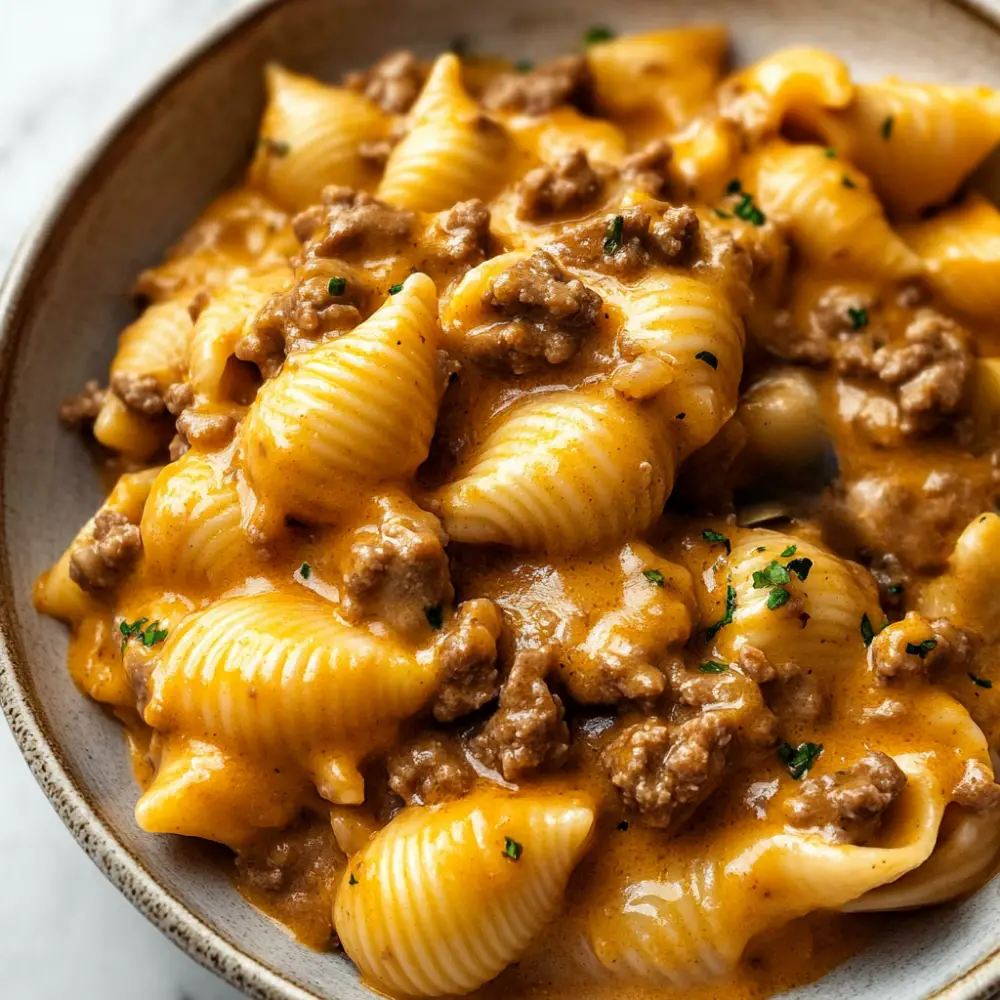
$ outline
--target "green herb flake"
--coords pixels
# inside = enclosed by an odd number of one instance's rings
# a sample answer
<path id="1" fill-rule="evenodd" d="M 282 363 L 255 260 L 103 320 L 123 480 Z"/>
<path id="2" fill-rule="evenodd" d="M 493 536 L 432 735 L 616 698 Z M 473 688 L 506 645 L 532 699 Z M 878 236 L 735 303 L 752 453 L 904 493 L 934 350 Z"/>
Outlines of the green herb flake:
<path id="1" fill-rule="evenodd" d="M 851 189 L 855 189 L 857 185 L 849 176 L 845 175 L 842 178 L 842 185 L 846 188 Z"/>
<path id="2" fill-rule="evenodd" d="M 685 412 L 681 412 L 677 414 L 676 413 L 675 419 L 682 421 L 686 418 L 686 414 Z"/>
<path id="3" fill-rule="evenodd" d="M 848 307 L 847 314 L 851 322 L 853 331 L 858 331 L 866 327 L 869 322 L 869 316 L 868 311 L 865 307 L 858 308 Z"/>
<path id="4" fill-rule="evenodd" d="M 734 213 L 737 217 L 758 227 L 764 225 L 766 218 L 764 214 L 754 203 L 752 194 L 748 193 L 743 193 L 739 202 L 734 209 Z"/>
<path id="5" fill-rule="evenodd" d="M 705 629 L 705 639 L 709 641 L 724 627 L 732 623 L 734 614 L 736 609 L 736 590 L 730 583 L 727 587 L 726 603 L 725 612 L 722 618 Z"/>
<path id="6" fill-rule="evenodd" d="M 123 655 L 130 638 L 137 638 L 146 649 L 162 642 L 168 637 L 168 630 L 160 627 L 159 619 L 147 625 L 150 619 L 143 617 L 130 624 L 123 620 L 118 627 L 122 637 L 121 650 Z"/>
<path id="7" fill-rule="evenodd" d="M 790 598 L 790 593 L 785 589 L 781 587 L 776 587 L 769 592 L 767 600 L 767 609 L 773 611 L 778 609 L 788 602 Z"/>
<path id="8" fill-rule="evenodd" d="M 395 295 L 399 293 L 403 287 L 402 283 L 397 283 L 399 284 L 394 284 L 389 288 L 388 293 L 390 295 Z"/>
<path id="9" fill-rule="evenodd" d="M 338 296 L 343 295 L 346 289 L 346 279 L 342 277 L 330 277 L 328 284 L 328 291 L 330 295 Z"/>
<path id="10" fill-rule="evenodd" d="M 286 140 L 278 140 L 268 137 L 262 137 L 259 142 L 259 146 L 269 155 L 278 158 L 284 158 L 291 152 L 291 146 Z"/>
<path id="11" fill-rule="evenodd" d="M 742 186 L 740 180 L 737 178 L 733 178 L 727 185 L 725 190 L 727 195 L 733 195 L 742 193 Z"/>
<path id="12" fill-rule="evenodd" d="M 813 561 L 805 557 L 800 557 L 790 561 L 786 566 L 787 571 L 798 576 L 801 581 L 806 580 L 813 565 Z"/>
<path id="13" fill-rule="evenodd" d="M 918 643 L 907 643 L 905 649 L 906 654 L 918 656 L 920 659 L 924 659 L 928 653 L 937 647 L 939 641 L 935 638 L 931 638 Z"/>
<path id="14" fill-rule="evenodd" d="M 358 880 L 352 871 L 349 878 L 348 884 L 352 886 L 359 884 L 359 880 Z"/>
<path id="15" fill-rule="evenodd" d="M 764 546 L 760 546 L 754 550 L 755 554 L 758 554 L 762 553 L 766 551 L 766 547 Z"/>
<path id="16" fill-rule="evenodd" d="M 311 566 L 305 562 L 301 564 L 299 572 L 302 578 L 308 580 L 311 575 Z"/>
<path id="17" fill-rule="evenodd" d="M 970 671 L 968 675 L 972 683 L 981 688 L 990 689 L 994 686 L 992 680 L 980 677 Z"/>
<path id="18" fill-rule="evenodd" d="M 663 588 L 665 584 L 665 580 L 662 572 L 656 569 L 648 569 L 643 571 L 643 576 L 652 584 L 658 587 Z"/>
<path id="19" fill-rule="evenodd" d="M 836 158 L 837 152 L 835 148 L 827 148 L 824 152 L 824 156 L 827 158 Z"/>
<path id="20" fill-rule="evenodd" d="M 777 560 L 773 560 L 762 570 L 753 572 L 753 584 L 755 589 L 762 589 L 789 584 L 791 578 L 787 569 L 779 564 Z"/>
<path id="21" fill-rule="evenodd" d="M 514 70 L 519 73 L 527 73 L 532 71 L 534 67 L 534 63 L 533 60 L 527 59 L 519 59 L 514 62 Z"/>
<path id="22" fill-rule="evenodd" d="M 613 256 L 622 248 L 623 230 L 624 220 L 622 215 L 616 215 L 610 222 L 605 240 L 604 239 L 603 250 L 605 255 Z"/>
<path id="23" fill-rule="evenodd" d="M 860 627 L 862 638 L 866 647 L 869 647 L 874 638 L 889 622 L 885 621 L 880 625 L 878 629 L 874 628 L 867 614 L 868 613 L 864 613 L 861 620 Z"/>
<path id="24" fill-rule="evenodd" d="M 716 216 L 721 219 L 728 220 L 733 218 L 732 214 L 724 211 L 718 208 L 713 207 L 712 211 L 713 211 Z"/>
<path id="25" fill-rule="evenodd" d="M 718 369 L 718 359 L 714 354 L 708 351 L 700 351 L 695 356 L 696 360 L 699 360 L 703 362 L 713 369 Z"/>
<path id="26" fill-rule="evenodd" d="M 822 743 L 804 742 L 795 747 L 786 742 L 781 745 L 777 751 L 779 757 L 786 765 L 793 780 L 798 781 L 809 771 L 824 749 Z"/>
<path id="27" fill-rule="evenodd" d="M 902 583 L 893 583 L 888 586 L 887 590 L 889 594 L 894 595 L 899 595 L 903 593 L 905 588 Z"/>
<path id="28" fill-rule="evenodd" d="M 880 133 L 883 139 L 888 141 L 891 137 L 894 125 L 894 116 L 890 115 L 883 120 L 880 129 Z"/>
<path id="29" fill-rule="evenodd" d="M 141 634 L 141 640 L 144 646 L 148 648 L 164 641 L 168 635 L 168 630 L 164 628 L 159 628 L 159 621 L 155 621 L 147 627 L 145 631 Z"/>
<path id="30" fill-rule="evenodd" d="M 780 558 L 789 558 L 795 555 L 797 549 L 797 545 L 793 544 L 785 548 L 780 554 Z"/>
<path id="31" fill-rule="evenodd" d="M 707 660 L 699 664 L 699 671 L 708 674 L 719 674 L 728 670 L 728 664 L 717 660 Z"/>
<path id="32" fill-rule="evenodd" d="M 523 845 L 510 837 L 505 837 L 504 856 L 511 860 L 516 861 L 520 860 L 523 852 Z"/>
<path id="33" fill-rule="evenodd" d="M 441 629 L 443 622 L 443 609 L 441 603 L 437 605 L 426 607 L 424 611 L 427 622 L 434 629 Z"/>
<path id="34" fill-rule="evenodd" d="M 585 47 L 613 40 L 616 36 L 614 31 L 607 26 L 595 25 L 590 27 L 584 32 L 583 43 Z"/>
<path id="35" fill-rule="evenodd" d="M 720 544 L 724 546 L 727 555 L 731 553 L 731 542 L 726 536 L 719 532 L 709 529 L 705 529 L 702 533 L 702 538 L 709 543 Z"/>

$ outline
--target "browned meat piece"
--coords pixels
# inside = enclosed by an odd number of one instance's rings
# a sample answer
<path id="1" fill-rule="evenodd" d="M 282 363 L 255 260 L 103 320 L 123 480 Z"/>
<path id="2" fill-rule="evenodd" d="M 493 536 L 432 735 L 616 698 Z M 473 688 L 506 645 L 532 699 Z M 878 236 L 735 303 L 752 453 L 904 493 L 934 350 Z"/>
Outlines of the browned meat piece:
<path id="1" fill-rule="evenodd" d="M 409 805 L 425 805 L 462 797 L 471 789 L 474 779 L 474 773 L 452 741 L 444 737 L 427 735 L 411 741 L 398 749 L 387 760 L 389 787 L 399 796 Z"/>
<path id="2" fill-rule="evenodd" d="M 111 389 L 125 404 L 128 408 L 142 415 L 151 417 L 161 415 L 166 409 L 162 390 L 154 376 L 125 372 L 119 372 L 111 376 Z"/>
<path id="3" fill-rule="evenodd" d="M 329 292 L 329 277 L 318 276 L 300 280 L 288 291 L 273 295 L 256 316 L 250 328 L 236 343 L 234 353 L 238 359 L 255 364 L 265 379 L 274 377 L 280 369 L 288 352 L 307 347 L 331 335 L 336 335 L 351 329 L 362 320 L 348 287 L 340 295 Z"/>
<path id="4" fill-rule="evenodd" d="M 756 647 L 746 643 L 740 650 L 738 662 L 741 670 L 748 678 L 759 684 L 771 682 L 779 677 L 777 669 L 772 665 L 763 651 Z"/>
<path id="5" fill-rule="evenodd" d="M 175 462 L 190 450 L 191 445 L 187 438 L 182 434 L 176 433 L 169 443 L 168 450 L 168 454 L 170 462 Z"/>
<path id="6" fill-rule="evenodd" d="M 438 644 L 437 653 L 441 674 L 441 683 L 432 708 L 434 716 L 439 722 L 448 722 L 477 710 L 496 697 L 498 685 L 497 654 L 496 644 L 500 637 L 502 625 L 499 613 L 490 600 L 474 599 L 461 604 Z"/>
<path id="7" fill-rule="evenodd" d="M 906 329 L 903 343 L 886 345 L 876 351 L 872 360 L 873 369 L 882 381 L 897 388 L 900 413 L 900 430 L 905 434 L 926 433 L 935 429 L 945 417 L 955 413 L 963 399 L 973 370 L 974 360 L 967 333 L 953 321 L 931 310 L 925 309 L 920 311 Z"/>
<path id="8" fill-rule="evenodd" d="M 975 760 L 966 761 L 964 774 L 953 790 L 953 800 L 959 804 L 977 811 L 984 811 L 1000 806 L 1000 787 L 993 779 L 983 764 Z"/>
<path id="9" fill-rule="evenodd" d="M 803 780 L 798 793 L 786 800 L 784 808 L 787 819 L 792 826 L 818 834 L 831 843 L 861 845 L 870 841 L 878 831 L 885 813 L 897 799 L 905 786 L 906 776 L 890 756 L 873 750 L 847 769 L 817 778 Z"/>
<path id="10" fill-rule="evenodd" d="M 971 659 L 972 647 L 968 634 L 952 625 L 947 619 L 930 620 L 914 612 L 908 612 L 903 619 L 882 629 L 871 642 L 869 660 L 873 674 L 880 685 L 884 685 L 895 679 L 924 678 L 936 669 L 962 667 Z"/>
<path id="11" fill-rule="evenodd" d="M 903 480 L 896 474 L 869 475 L 849 483 L 834 494 L 826 512 L 834 534 L 853 540 L 858 555 L 892 553 L 907 570 L 926 571 L 943 568 L 958 536 L 970 521 L 984 510 L 991 509 L 997 490 L 996 484 L 952 471 L 932 469 L 919 481 Z"/>
<path id="12" fill-rule="evenodd" d="M 306 254 L 311 257 L 328 258 L 358 252 L 362 257 L 400 245 L 410 237 L 415 220 L 413 213 L 393 208 L 379 201 L 369 194 L 344 187 L 330 186 L 323 190 L 321 203 L 302 212 L 292 221 L 295 234 L 304 245 Z"/>
<path id="13" fill-rule="evenodd" d="M 511 322 L 490 324 L 468 341 L 468 350 L 477 360 L 508 366 L 516 375 L 531 370 L 543 363 L 560 364 L 572 357 L 586 333 L 596 326 L 603 304 L 601 297 L 578 279 L 571 278 L 547 251 L 538 250 L 500 274 L 485 295 L 485 303 L 499 314 L 511 318 Z"/>
<path id="14" fill-rule="evenodd" d="M 443 609 L 449 606 L 454 596 L 445 546 L 448 540 L 437 518 L 406 499 L 388 497 L 379 499 L 374 523 L 364 525 L 355 532 L 343 565 L 342 612 L 352 622 L 374 617 L 407 634 L 423 635 L 428 627 L 428 614 L 441 614 Z"/>
<path id="15" fill-rule="evenodd" d="M 485 259 L 489 247 L 490 231 L 490 211 L 480 198 L 457 203 L 447 211 L 437 216 L 428 234 L 437 256 L 456 263 L 466 263 L 471 267 Z"/>
<path id="16" fill-rule="evenodd" d="M 411 107 L 422 89 L 426 73 L 411 51 L 402 50 L 390 53 L 372 66 L 367 72 L 348 74 L 344 80 L 345 86 L 362 93 L 389 114 L 405 114 Z"/>
<path id="17" fill-rule="evenodd" d="M 554 164 L 541 166 L 528 172 L 518 185 L 518 214 L 523 218 L 534 220 L 550 215 L 580 210 L 598 197 L 604 187 L 604 175 L 592 167 L 583 149 L 577 149 L 561 156 Z"/>
<path id="18" fill-rule="evenodd" d="M 218 449 L 229 443 L 236 428 L 236 419 L 229 414 L 201 412 L 188 408 L 177 418 L 176 425 L 178 433 L 190 444 L 196 444 L 206 449 Z"/>
<path id="19" fill-rule="evenodd" d="M 892 619 L 898 618 L 905 604 L 905 597 L 909 578 L 899 559 L 890 553 L 878 556 L 873 560 L 869 569 L 879 588 L 880 603 Z"/>
<path id="20" fill-rule="evenodd" d="M 649 718 L 622 731 L 605 749 L 602 762 L 611 781 L 618 789 L 626 806 L 639 812 L 650 826 L 677 829 L 718 786 L 725 771 L 732 730 L 715 712 L 705 712 L 678 726 L 673 726 L 655 718 Z"/>
<path id="21" fill-rule="evenodd" d="M 81 392 L 67 399 L 60 405 L 59 418 L 62 423 L 68 427 L 76 429 L 89 425 L 96 419 L 106 398 L 107 390 L 101 387 L 97 380 L 88 380 Z"/>
<path id="22" fill-rule="evenodd" d="M 483 92 L 481 100 L 484 107 L 493 110 L 517 111 L 532 115 L 544 114 L 563 104 L 572 103 L 586 107 L 589 103 L 590 81 L 586 58 L 576 55 L 558 58 L 525 73 L 504 73 L 492 79 Z"/>
<path id="23" fill-rule="evenodd" d="M 870 296 L 858 294 L 837 286 L 824 292 L 810 313 L 806 329 L 800 329 L 789 312 L 783 310 L 777 313 L 769 329 L 758 333 L 758 339 L 769 352 L 783 359 L 821 367 L 825 366 L 836 356 L 839 370 L 843 373 L 853 372 L 857 366 L 859 357 L 870 356 L 873 350 L 873 341 L 868 325 L 874 301 Z"/>
<path id="24" fill-rule="evenodd" d="M 810 671 L 801 669 L 791 661 L 780 670 L 778 680 L 765 690 L 765 701 L 782 723 L 799 728 L 808 727 L 825 719 L 830 711 L 829 698 Z"/>
<path id="25" fill-rule="evenodd" d="M 103 508 L 95 517 L 92 538 L 73 548 L 70 559 L 69 571 L 72 580 L 82 589 L 89 592 L 97 592 L 113 588 L 135 564 L 141 551 L 141 537 L 139 527 L 131 523 L 124 514 Z"/>
<path id="26" fill-rule="evenodd" d="M 170 385 L 164 394 L 164 401 L 167 411 L 174 416 L 178 416 L 195 402 L 195 393 L 193 384 L 185 382 L 180 382 Z"/>
<path id="27" fill-rule="evenodd" d="M 498 709 L 471 743 L 473 751 L 490 766 L 501 772 L 506 781 L 516 781 L 527 772 L 543 767 L 556 767 L 562 764 L 569 751 L 569 731 L 564 719 L 564 709 L 561 699 L 550 691 L 545 678 L 554 664 L 554 654 L 550 647 L 521 650 L 516 656 L 501 690 Z"/>
<path id="28" fill-rule="evenodd" d="M 632 187 L 642 190 L 658 198 L 666 197 L 670 193 L 671 183 L 669 168 L 673 158 L 673 150 L 669 142 L 664 139 L 658 139 L 650 142 L 641 149 L 627 156 L 622 162 L 621 171 L 622 180 Z"/>
<path id="29" fill-rule="evenodd" d="M 655 264 L 671 266 L 685 266 L 693 262 L 699 248 L 699 221 L 695 211 L 686 205 L 666 208 L 662 221 L 653 222 L 649 214 L 640 206 L 632 206 L 619 215 L 593 219 L 568 228 L 560 238 L 560 256 L 571 266 L 600 270 L 622 276 L 633 276 Z"/>

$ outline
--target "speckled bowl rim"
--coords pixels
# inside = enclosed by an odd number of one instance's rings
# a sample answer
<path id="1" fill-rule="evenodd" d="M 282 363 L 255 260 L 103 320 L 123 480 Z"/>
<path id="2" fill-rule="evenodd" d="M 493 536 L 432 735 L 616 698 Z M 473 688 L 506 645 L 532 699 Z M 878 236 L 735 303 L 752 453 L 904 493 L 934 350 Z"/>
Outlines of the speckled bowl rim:
<path id="1" fill-rule="evenodd" d="M 26 660 L 11 600 L 0 600 L 0 705 L 30 770 L 65 825 L 98 868 L 150 922 L 200 964 L 256 1000 L 324 1000 L 319 995 L 289 982 L 280 973 L 246 952 L 185 907 L 120 840 L 72 774 L 49 732 L 23 665 Z M 161 96 L 192 69 L 249 29 L 285 0 L 248 0 L 247 4 L 223 18 L 165 66 L 97 137 L 62 182 L 18 247 L 0 289 L 0 449 L 4 449 L 10 425 L 7 416 L 12 365 L 21 333 L 20 317 L 29 314 L 37 283 L 32 280 L 58 246 L 60 233 L 74 223 L 96 179 L 111 172 L 128 147 L 130 135 L 152 111 Z M 1000 940 L 987 956 L 930 996 L 926 1000 L 985 1000 L 1000 991 Z M 1000 33 L 1000 0 L 945 0 L 975 16 L 986 30 Z M 13 592 L 3 519 L 4 507 L 0 503 L 0 598 Z"/>

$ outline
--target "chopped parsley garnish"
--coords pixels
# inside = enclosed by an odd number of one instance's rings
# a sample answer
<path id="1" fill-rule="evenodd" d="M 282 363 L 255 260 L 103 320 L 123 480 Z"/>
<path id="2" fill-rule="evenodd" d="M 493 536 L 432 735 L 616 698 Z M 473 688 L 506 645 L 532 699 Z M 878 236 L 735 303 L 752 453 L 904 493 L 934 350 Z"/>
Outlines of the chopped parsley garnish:
<path id="1" fill-rule="evenodd" d="M 346 289 L 346 279 L 342 277 L 330 277 L 328 284 L 328 293 L 335 296 L 343 295 Z"/>
<path id="2" fill-rule="evenodd" d="M 424 609 L 425 616 L 428 623 L 433 629 L 441 629 L 443 622 L 443 613 L 442 604 L 429 606 Z"/>
<path id="3" fill-rule="evenodd" d="M 767 600 L 767 606 L 768 610 L 776 610 L 786 604 L 790 598 L 790 593 L 782 587 L 776 587 L 769 592 Z"/>
<path id="4" fill-rule="evenodd" d="M 290 153 L 291 147 L 287 141 L 281 140 L 277 140 L 267 137 L 262 137 L 259 142 L 259 146 L 266 151 L 268 155 L 278 158 L 282 158 L 286 156 Z"/>
<path id="5" fill-rule="evenodd" d="M 860 629 L 863 640 L 866 647 L 870 646 L 873 639 L 888 624 L 887 620 L 883 622 L 878 629 L 874 628 L 867 614 L 868 613 L 864 613 L 861 620 Z"/>
<path id="6" fill-rule="evenodd" d="M 797 549 L 797 545 L 793 544 L 785 548 L 780 554 L 781 558 L 788 558 L 795 555 Z"/>
<path id="7" fill-rule="evenodd" d="M 531 71 L 534 67 L 534 62 L 529 59 L 520 59 L 514 62 L 514 70 L 519 73 L 526 73 Z"/>
<path id="8" fill-rule="evenodd" d="M 523 852 L 523 845 L 510 837 L 505 837 L 504 856 L 514 861 L 518 861 L 521 857 Z"/>
<path id="9" fill-rule="evenodd" d="M 613 256 L 622 248 L 623 228 L 624 221 L 622 215 L 615 215 L 609 225 L 606 237 L 603 246 L 603 250 L 606 255 Z"/>
<path id="10" fill-rule="evenodd" d="M 700 672 L 708 674 L 719 674 L 728 670 L 728 664 L 715 660 L 709 660 L 701 662 L 698 668 Z"/>
<path id="11" fill-rule="evenodd" d="M 399 284 L 394 284 L 389 288 L 388 293 L 390 295 L 395 295 L 399 293 L 403 287 L 402 283 L 397 283 Z"/>
<path id="12" fill-rule="evenodd" d="M 787 569 L 779 564 L 776 560 L 772 560 L 763 570 L 753 571 L 753 584 L 755 589 L 763 589 L 788 584 L 791 578 Z"/>
<path id="13" fill-rule="evenodd" d="M 856 184 L 849 176 L 845 175 L 842 178 L 842 184 L 845 188 L 854 189 L 858 186 Z"/>
<path id="14" fill-rule="evenodd" d="M 802 582 L 806 580 L 813 565 L 813 561 L 805 557 L 800 557 L 790 561 L 786 567 L 788 571 L 797 575 Z"/>
<path id="15" fill-rule="evenodd" d="M 701 361 L 708 365 L 714 369 L 718 369 L 718 359 L 714 354 L 708 351 L 700 351 L 695 356 L 696 359 Z"/>
<path id="16" fill-rule="evenodd" d="M 756 554 L 758 554 L 762 553 L 767 550 L 765 546 L 760 546 L 754 550 Z"/>
<path id="17" fill-rule="evenodd" d="M 973 683 L 977 686 L 986 689 L 991 689 L 993 685 L 992 680 L 987 679 L 980 677 L 970 671 L 968 675 Z"/>
<path id="18" fill-rule="evenodd" d="M 905 649 L 906 654 L 911 655 L 915 655 L 922 659 L 926 657 L 928 653 L 937 647 L 939 641 L 935 638 L 931 638 L 918 643 L 907 643 Z"/>
<path id="19" fill-rule="evenodd" d="M 732 195 L 742 193 L 742 186 L 740 181 L 738 178 L 734 178 L 727 184 L 726 191 L 726 195 Z"/>
<path id="20" fill-rule="evenodd" d="M 736 590 L 730 583 L 727 587 L 726 603 L 725 612 L 722 618 L 705 629 L 705 639 L 710 640 L 724 627 L 732 623 L 734 614 L 736 609 Z"/>
<path id="21" fill-rule="evenodd" d="M 629 825 L 628 821 L 622 821 L 617 824 L 616 829 L 621 832 L 625 832 L 629 829 Z"/>
<path id="22" fill-rule="evenodd" d="M 743 193 L 739 202 L 734 209 L 734 213 L 738 218 L 751 223 L 756 226 L 760 226 L 764 225 L 766 218 L 764 214 L 753 202 L 753 195 L 749 193 Z"/>
<path id="23" fill-rule="evenodd" d="M 869 316 L 868 311 L 865 307 L 858 308 L 848 307 L 847 313 L 852 325 L 853 331 L 858 331 L 866 327 L 869 322 Z"/>
<path id="24" fill-rule="evenodd" d="M 676 413 L 675 419 L 679 420 L 683 420 L 687 417 L 685 412 L 681 412 L 677 414 Z"/>
<path id="25" fill-rule="evenodd" d="M 732 214 L 726 212 L 718 208 L 713 207 L 713 211 L 718 218 L 725 219 L 730 219 L 733 217 Z"/>
<path id="26" fill-rule="evenodd" d="M 903 583 L 892 583 L 887 588 L 888 593 L 894 595 L 898 595 L 903 593 L 905 589 Z"/>
<path id="27" fill-rule="evenodd" d="M 300 574 L 303 579 L 309 579 L 311 575 L 311 566 L 307 563 L 303 562 L 300 567 Z"/>
<path id="28" fill-rule="evenodd" d="M 665 584 L 665 580 L 662 572 L 656 569 L 648 569 L 643 571 L 643 576 L 651 583 L 662 588 Z"/>
<path id="29" fill-rule="evenodd" d="M 349 876 L 349 885 L 353 886 L 358 884 L 359 880 L 355 876 L 353 872 Z"/>
<path id="30" fill-rule="evenodd" d="M 890 115 L 883 120 L 880 129 L 881 136 L 885 140 L 889 140 L 893 131 L 894 121 L 894 116 Z"/>
<path id="31" fill-rule="evenodd" d="M 800 780 L 813 765 L 824 749 L 822 743 L 804 742 L 795 747 L 786 742 L 777 749 L 778 755 L 788 768 L 791 778 L 796 781 Z"/>
<path id="32" fill-rule="evenodd" d="M 168 632 L 167 628 L 160 628 L 159 619 L 147 625 L 150 619 L 143 617 L 130 624 L 123 620 L 118 627 L 122 636 L 121 651 L 124 655 L 127 643 L 132 638 L 138 638 L 144 647 L 149 648 L 167 639 Z"/>
<path id="33" fill-rule="evenodd" d="M 607 26 L 595 25 L 588 28 L 584 33 L 583 42 L 584 46 L 590 46 L 596 44 L 613 40 L 616 36 L 614 31 Z"/>
<path id="34" fill-rule="evenodd" d="M 837 154 L 836 149 L 832 148 L 827 148 L 824 152 L 824 156 L 827 158 L 836 158 Z"/>
<path id="35" fill-rule="evenodd" d="M 711 529 L 705 529 L 702 533 L 702 538 L 707 541 L 714 544 L 720 544 L 724 545 L 727 555 L 731 553 L 731 544 L 729 539 L 725 535 Z"/>

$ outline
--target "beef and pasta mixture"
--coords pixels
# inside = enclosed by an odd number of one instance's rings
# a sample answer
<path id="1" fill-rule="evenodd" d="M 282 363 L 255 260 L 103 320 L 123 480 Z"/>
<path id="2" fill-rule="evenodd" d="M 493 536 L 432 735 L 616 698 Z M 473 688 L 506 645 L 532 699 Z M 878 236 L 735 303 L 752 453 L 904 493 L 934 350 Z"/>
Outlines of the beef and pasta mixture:
<path id="1" fill-rule="evenodd" d="M 330 85 L 270 66 L 267 107 L 245 185 L 217 199 L 161 264 L 138 276 L 139 319 L 122 332 L 110 372 L 63 405 L 62 421 L 92 438 L 115 483 L 102 507 L 37 586 L 38 609 L 71 625 L 70 668 L 79 686 L 125 723 L 142 788 L 135 816 L 145 831 L 207 838 L 232 848 L 239 891 L 309 945 L 347 954 L 368 986 L 391 997 L 762 997 L 825 973 L 899 909 L 942 903 L 977 889 L 991 876 L 1000 844 L 1000 794 L 990 753 L 1000 738 L 1000 434 L 1000 213 L 967 180 L 1000 139 L 1000 97 L 988 89 L 913 82 L 856 83 L 835 55 L 799 47 L 730 73 L 725 30 L 707 25 L 626 37 L 591 28 L 575 53 L 535 64 L 450 52 L 429 62 L 402 51 Z"/>

